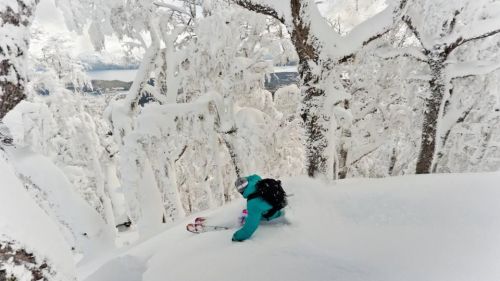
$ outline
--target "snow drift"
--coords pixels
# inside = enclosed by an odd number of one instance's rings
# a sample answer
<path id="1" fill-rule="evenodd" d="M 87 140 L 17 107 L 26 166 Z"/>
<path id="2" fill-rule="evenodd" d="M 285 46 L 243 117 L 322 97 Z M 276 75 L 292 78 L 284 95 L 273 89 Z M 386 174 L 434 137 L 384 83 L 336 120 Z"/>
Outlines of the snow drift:
<path id="1" fill-rule="evenodd" d="M 263 224 L 249 241 L 241 243 L 230 242 L 233 230 L 204 233 L 198 235 L 185 232 L 184 225 L 192 218 L 171 227 L 159 235 L 119 253 L 95 270 L 79 268 L 84 281 L 119 281 L 209 280 L 385 280 L 500 280 L 500 190 L 497 185 L 500 180 L 500 173 L 483 174 L 461 174 L 399 177 L 395 178 L 347 180 L 331 185 L 306 178 L 295 178 L 284 181 L 290 197 L 290 205 L 286 211 L 287 224 Z M 243 199 L 225 207 L 200 214 L 211 217 L 214 224 L 233 223 L 244 204 Z"/>

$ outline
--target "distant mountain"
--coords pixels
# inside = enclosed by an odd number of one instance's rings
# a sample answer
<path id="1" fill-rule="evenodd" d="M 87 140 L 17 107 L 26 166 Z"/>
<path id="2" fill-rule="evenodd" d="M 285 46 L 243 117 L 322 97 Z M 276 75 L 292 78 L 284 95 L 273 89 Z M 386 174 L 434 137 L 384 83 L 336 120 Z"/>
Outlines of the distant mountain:
<path id="1" fill-rule="evenodd" d="M 140 62 L 137 58 L 130 58 L 124 57 L 121 53 L 120 56 L 111 53 L 103 52 L 87 52 L 79 55 L 78 58 L 87 68 L 87 70 L 91 71 L 102 70 L 127 69 L 138 69 Z"/>
<path id="2" fill-rule="evenodd" d="M 284 86 L 292 84 L 298 84 L 299 80 L 298 73 L 296 72 L 280 72 L 271 74 L 266 78 L 264 87 L 269 91 L 273 93 L 278 89 Z M 92 80 L 93 89 L 84 89 L 85 92 L 103 93 L 111 91 L 126 91 L 130 89 L 132 82 L 127 82 L 116 80 Z M 68 89 L 73 89 L 71 85 L 68 85 Z"/>

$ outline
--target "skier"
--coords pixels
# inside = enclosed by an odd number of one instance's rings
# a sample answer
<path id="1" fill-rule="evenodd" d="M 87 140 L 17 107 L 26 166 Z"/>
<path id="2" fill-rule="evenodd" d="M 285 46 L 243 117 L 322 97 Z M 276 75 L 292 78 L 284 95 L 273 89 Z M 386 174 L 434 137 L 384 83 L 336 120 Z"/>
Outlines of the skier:
<path id="1" fill-rule="evenodd" d="M 280 217 L 285 213 L 281 210 L 286 204 L 286 195 L 281 187 L 281 182 L 270 179 L 262 180 L 260 176 L 254 174 L 247 177 L 238 178 L 234 184 L 237 189 L 247 201 L 247 206 L 248 214 L 245 220 L 243 227 L 234 233 L 232 237 L 232 241 L 243 241 L 251 237 L 258 227 L 262 219 L 263 220 L 273 220 Z M 260 187 L 258 189 L 258 183 L 266 185 L 267 189 L 264 190 L 273 190 L 273 193 L 270 198 Z"/>

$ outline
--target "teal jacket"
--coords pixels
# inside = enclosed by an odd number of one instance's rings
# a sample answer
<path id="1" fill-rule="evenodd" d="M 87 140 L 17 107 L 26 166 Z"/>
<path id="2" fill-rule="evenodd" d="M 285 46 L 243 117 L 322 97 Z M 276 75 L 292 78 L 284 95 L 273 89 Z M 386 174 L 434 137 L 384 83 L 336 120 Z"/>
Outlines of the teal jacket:
<path id="1" fill-rule="evenodd" d="M 248 215 L 242 228 L 235 232 L 232 238 L 233 241 L 243 241 L 251 237 L 253 233 L 257 230 L 261 220 L 267 220 L 262 216 L 273 207 L 261 198 L 255 198 L 251 200 L 247 200 L 247 207 Z M 248 196 L 256 191 L 256 185 L 259 180 L 261 180 L 261 177 L 257 175 L 252 175 L 247 177 L 248 184 L 243 194 L 243 198 L 248 198 Z M 269 220 L 276 219 L 282 215 L 282 211 L 277 211 Z"/>

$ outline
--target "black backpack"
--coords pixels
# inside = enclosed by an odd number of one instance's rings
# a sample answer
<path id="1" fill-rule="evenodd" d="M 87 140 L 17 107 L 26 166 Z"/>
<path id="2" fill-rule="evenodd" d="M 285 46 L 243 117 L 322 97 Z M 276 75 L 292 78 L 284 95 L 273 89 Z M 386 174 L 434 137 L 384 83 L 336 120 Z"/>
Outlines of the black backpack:
<path id="1" fill-rule="evenodd" d="M 250 200 L 256 198 L 261 198 L 270 204 L 272 207 L 263 217 L 267 219 L 271 218 L 276 212 L 282 209 L 287 206 L 288 202 L 287 201 L 286 194 L 281 185 L 281 180 L 267 179 L 263 179 L 257 182 L 256 187 L 256 191 L 248 196 L 247 199 Z"/>

